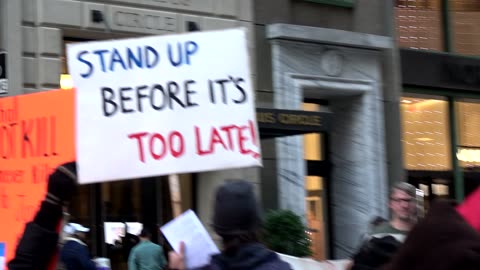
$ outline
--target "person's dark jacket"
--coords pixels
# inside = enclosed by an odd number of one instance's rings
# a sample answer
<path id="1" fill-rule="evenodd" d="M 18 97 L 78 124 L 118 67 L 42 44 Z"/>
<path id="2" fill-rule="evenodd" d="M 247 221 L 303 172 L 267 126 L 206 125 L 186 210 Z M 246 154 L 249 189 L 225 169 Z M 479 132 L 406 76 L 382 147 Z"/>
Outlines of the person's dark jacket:
<path id="1" fill-rule="evenodd" d="M 395 254 L 400 247 L 402 243 L 392 236 L 388 235 L 380 238 L 374 237 L 363 243 L 360 249 L 353 257 L 353 267 L 349 270 L 375 270 L 389 262 Z"/>
<path id="2" fill-rule="evenodd" d="M 269 250 L 262 245 L 257 243 L 253 243 L 242 246 L 238 250 L 238 251 L 231 255 L 228 255 L 224 253 L 212 256 L 210 265 L 200 268 L 202 270 L 292 270 L 289 264 L 281 260 L 277 254 Z"/>
<path id="3" fill-rule="evenodd" d="M 33 221 L 27 224 L 21 239 L 18 244 L 15 252 L 15 256 L 8 264 L 8 270 L 25 270 L 29 269 L 36 270 L 43 270 L 52 269 L 54 262 L 55 253 L 57 252 L 58 241 L 59 237 L 58 231 L 55 229 L 61 221 L 62 214 L 62 210 L 60 206 L 50 204 L 46 202 L 42 202 L 41 206 Z"/>
<path id="4" fill-rule="evenodd" d="M 17 247 L 15 256 L 13 260 L 9 262 L 8 269 L 13 270 L 28 270 L 26 269 L 46 270 L 48 267 L 54 254 L 57 249 L 58 233 L 54 231 L 50 231 L 42 227 L 35 223 L 31 222 L 26 225 L 24 233 Z"/>
<path id="5" fill-rule="evenodd" d="M 76 189 L 76 166 L 75 162 L 68 162 L 57 167 L 55 171 L 49 176 L 47 188 L 47 193 L 38 210 L 32 222 L 28 223 L 25 227 L 24 231 L 15 251 L 15 256 L 8 264 L 8 270 L 53 270 L 56 266 L 58 246 L 59 232 L 63 214 L 62 211 L 62 206 L 69 202 Z"/>
<path id="6" fill-rule="evenodd" d="M 413 228 L 406 240 L 388 265 L 384 266 L 382 270 L 448 270 L 475 270 L 480 269 L 480 234 L 463 219 L 456 210 L 453 204 L 445 201 L 434 203 L 425 218 Z"/>
<path id="7" fill-rule="evenodd" d="M 68 240 L 64 245 L 61 251 L 60 256 L 61 260 L 65 266 L 66 270 L 96 270 L 95 263 L 91 260 L 87 246 L 78 240 Z"/>

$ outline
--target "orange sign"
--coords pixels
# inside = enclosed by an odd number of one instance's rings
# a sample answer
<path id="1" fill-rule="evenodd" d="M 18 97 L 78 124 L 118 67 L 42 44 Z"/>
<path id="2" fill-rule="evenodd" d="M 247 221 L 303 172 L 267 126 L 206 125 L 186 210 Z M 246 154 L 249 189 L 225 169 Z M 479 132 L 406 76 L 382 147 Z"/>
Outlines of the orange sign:
<path id="1" fill-rule="evenodd" d="M 74 129 L 74 92 L 70 90 L 53 90 L 44 92 L 0 99 L 0 243 L 5 243 L 6 262 L 12 259 L 17 244 L 26 224 L 32 220 L 46 191 L 48 176 L 59 164 L 75 160 Z"/>

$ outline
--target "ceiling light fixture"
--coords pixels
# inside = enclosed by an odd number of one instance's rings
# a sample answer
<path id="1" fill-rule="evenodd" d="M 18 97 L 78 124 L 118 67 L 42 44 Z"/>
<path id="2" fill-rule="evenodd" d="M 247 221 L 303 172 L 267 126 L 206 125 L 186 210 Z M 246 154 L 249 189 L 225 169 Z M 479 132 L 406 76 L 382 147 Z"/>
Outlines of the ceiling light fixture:
<path id="1" fill-rule="evenodd" d="M 424 137 L 420 138 L 416 138 L 413 140 L 425 142 L 429 141 L 433 141 L 435 139 Z"/>

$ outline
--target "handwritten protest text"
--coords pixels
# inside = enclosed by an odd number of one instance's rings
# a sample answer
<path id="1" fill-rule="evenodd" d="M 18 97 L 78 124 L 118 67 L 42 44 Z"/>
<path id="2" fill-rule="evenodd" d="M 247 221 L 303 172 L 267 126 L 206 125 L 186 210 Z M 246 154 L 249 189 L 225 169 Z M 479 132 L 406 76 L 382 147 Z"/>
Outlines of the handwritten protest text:
<path id="1" fill-rule="evenodd" d="M 251 150 L 246 146 L 249 141 L 256 146 L 256 133 L 253 121 L 249 121 L 247 125 L 231 125 L 216 127 L 212 127 L 205 131 L 200 127 L 194 126 L 196 155 L 202 156 L 214 154 L 218 147 L 228 151 L 237 151 L 244 155 L 251 155 L 256 158 L 260 155 L 256 152 Z M 127 135 L 129 139 L 136 140 L 138 151 L 138 157 L 141 162 L 146 162 L 146 153 L 148 153 L 153 160 L 160 160 L 164 158 L 169 154 L 175 158 L 179 158 L 185 154 L 185 138 L 179 131 L 171 131 L 167 136 L 157 133 L 140 132 Z M 208 143 L 202 146 L 202 136 L 206 136 Z"/>
<path id="2" fill-rule="evenodd" d="M 161 60 L 161 55 L 158 49 L 148 45 L 138 46 L 135 48 L 126 47 L 125 50 L 118 50 L 117 48 L 93 50 L 94 51 L 83 50 L 78 53 L 76 59 L 84 65 L 84 71 L 80 75 L 84 78 L 88 78 L 94 74 L 94 72 L 104 72 L 102 73 L 114 72 L 120 70 L 131 70 L 136 68 L 145 69 L 143 68 L 150 69 L 157 67 Z M 196 42 L 192 41 L 187 41 L 183 43 L 179 42 L 175 44 L 167 44 L 167 50 L 168 60 L 173 67 L 178 67 L 184 64 L 191 65 L 191 56 L 197 52 L 198 46 Z M 94 67 L 100 67 L 98 71 Z"/>

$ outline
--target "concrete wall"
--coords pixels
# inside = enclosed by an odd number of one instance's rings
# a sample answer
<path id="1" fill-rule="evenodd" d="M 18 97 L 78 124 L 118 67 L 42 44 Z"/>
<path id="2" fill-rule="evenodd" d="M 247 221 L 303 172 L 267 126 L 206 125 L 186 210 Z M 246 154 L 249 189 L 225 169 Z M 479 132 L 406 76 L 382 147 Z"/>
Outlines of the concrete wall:
<path id="1" fill-rule="evenodd" d="M 256 25 L 265 25 L 277 23 L 287 23 L 299 25 L 310 26 L 343 30 L 367 33 L 381 35 L 385 35 L 386 32 L 384 28 L 385 22 L 385 8 L 390 5 L 389 1 L 381 0 L 356 0 L 353 8 L 349 8 L 328 4 L 316 3 L 308 1 L 298 0 L 255 0 L 254 18 Z"/>

